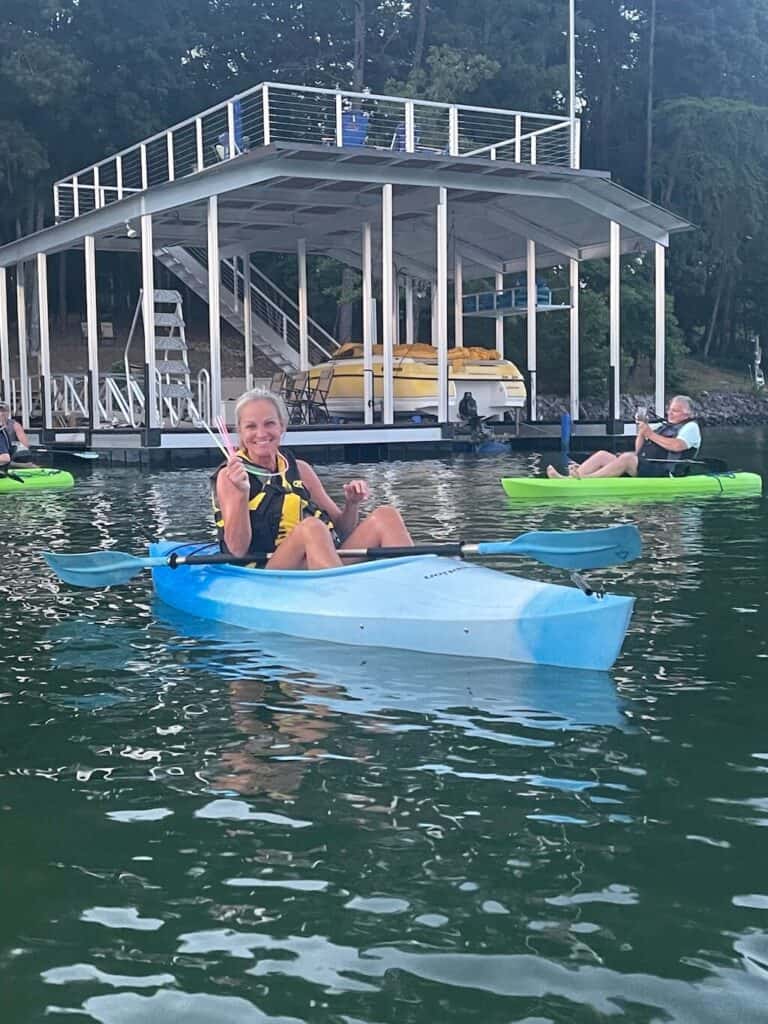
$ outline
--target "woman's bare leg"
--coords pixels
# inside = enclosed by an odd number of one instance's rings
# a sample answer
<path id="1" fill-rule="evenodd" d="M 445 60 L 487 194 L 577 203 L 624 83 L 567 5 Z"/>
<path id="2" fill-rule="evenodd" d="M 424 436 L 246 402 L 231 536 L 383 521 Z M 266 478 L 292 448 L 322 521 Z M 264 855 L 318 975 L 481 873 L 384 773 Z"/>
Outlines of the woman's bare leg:
<path id="1" fill-rule="evenodd" d="M 360 548 L 393 546 L 400 547 L 413 545 L 413 541 L 399 512 L 392 506 L 387 505 L 378 507 L 360 523 L 345 540 L 341 548 Z"/>
<path id="2" fill-rule="evenodd" d="M 305 569 L 314 570 L 337 567 L 343 564 L 336 551 L 331 533 L 326 525 L 318 518 L 307 518 L 297 525 L 281 543 L 267 564 L 267 569 Z"/>

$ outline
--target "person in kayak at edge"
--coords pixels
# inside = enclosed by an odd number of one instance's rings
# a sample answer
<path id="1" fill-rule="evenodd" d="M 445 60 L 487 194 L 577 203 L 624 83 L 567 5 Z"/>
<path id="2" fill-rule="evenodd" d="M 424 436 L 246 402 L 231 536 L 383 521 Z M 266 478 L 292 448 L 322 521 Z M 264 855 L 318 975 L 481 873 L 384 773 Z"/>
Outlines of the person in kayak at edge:
<path id="1" fill-rule="evenodd" d="M 288 425 L 288 410 L 280 397 L 268 391 L 256 389 L 243 394 L 236 403 L 235 414 L 240 441 L 240 450 L 213 474 L 215 516 L 221 550 L 241 558 L 253 553 L 274 552 L 266 564 L 267 569 L 323 569 L 345 565 L 336 548 L 363 548 L 383 546 L 411 546 L 413 542 L 399 512 L 393 506 L 380 506 L 360 522 L 360 506 L 371 495 L 367 483 L 359 478 L 344 484 L 345 503 L 342 509 L 328 495 L 314 470 L 307 463 L 280 449 L 281 440 Z"/>
<path id="2" fill-rule="evenodd" d="M 6 448 L 14 462 L 27 462 L 31 459 L 30 442 L 22 426 L 12 418 L 9 403 L 5 401 L 0 401 L 0 441 L 3 452 Z"/>
<path id="3" fill-rule="evenodd" d="M 573 463 L 569 464 L 569 475 L 581 479 L 593 477 L 618 477 L 626 475 L 634 477 L 668 476 L 671 463 L 690 451 L 690 457 L 695 458 L 701 445 L 701 435 L 699 427 L 694 418 L 693 403 L 687 396 L 679 395 L 673 398 L 668 407 L 666 421 L 652 425 L 642 419 L 638 420 L 634 452 L 615 454 L 605 451 L 595 452 L 581 464 Z M 563 477 L 551 464 L 547 469 L 547 476 L 551 478 Z"/>

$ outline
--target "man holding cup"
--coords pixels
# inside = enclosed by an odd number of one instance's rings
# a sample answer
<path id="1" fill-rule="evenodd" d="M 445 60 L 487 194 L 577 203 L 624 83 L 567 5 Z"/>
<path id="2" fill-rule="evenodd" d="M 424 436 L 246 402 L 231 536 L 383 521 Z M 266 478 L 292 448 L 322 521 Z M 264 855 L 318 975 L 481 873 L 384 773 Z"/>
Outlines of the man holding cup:
<path id="1" fill-rule="evenodd" d="M 673 398 L 668 407 L 666 420 L 652 425 L 646 421 L 647 410 L 639 409 L 636 415 L 637 429 L 634 451 L 615 454 L 602 450 L 594 453 L 581 464 L 571 463 L 569 467 L 569 475 L 579 478 L 632 476 L 649 477 L 669 476 L 674 472 L 674 462 L 683 459 L 695 459 L 701 444 L 701 432 L 694 417 L 693 404 L 689 396 L 679 395 Z M 551 464 L 547 469 L 547 477 L 554 478 L 562 476 Z"/>

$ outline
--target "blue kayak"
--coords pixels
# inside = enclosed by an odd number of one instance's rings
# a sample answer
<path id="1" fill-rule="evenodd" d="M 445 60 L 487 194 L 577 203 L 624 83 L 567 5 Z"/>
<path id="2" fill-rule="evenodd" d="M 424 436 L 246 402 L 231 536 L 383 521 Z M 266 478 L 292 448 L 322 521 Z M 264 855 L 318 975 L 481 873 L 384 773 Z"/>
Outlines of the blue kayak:
<path id="1" fill-rule="evenodd" d="M 156 593 L 167 605 L 194 616 L 244 628 L 342 644 L 360 645 L 585 669 L 608 670 L 618 656 L 632 614 L 632 597 L 587 594 L 578 588 L 530 580 L 459 560 L 432 555 L 418 555 L 315 571 L 262 570 L 229 565 L 156 566 L 152 571 Z M 161 542 L 150 545 L 150 556 L 184 555 L 199 551 L 201 545 Z"/>

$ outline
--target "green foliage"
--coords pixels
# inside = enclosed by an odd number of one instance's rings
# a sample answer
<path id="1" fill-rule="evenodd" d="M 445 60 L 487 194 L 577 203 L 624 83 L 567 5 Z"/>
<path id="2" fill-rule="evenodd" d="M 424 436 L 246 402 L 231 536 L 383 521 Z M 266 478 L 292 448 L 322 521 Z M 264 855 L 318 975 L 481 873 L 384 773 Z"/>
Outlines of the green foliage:
<path id="1" fill-rule="evenodd" d="M 565 111 L 567 0 L 377 0 L 133 0 L 4 0 L 0 13 L 0 236 L 5 240 L 52 218 L 50 182 L 262 80 L 348 88 L 361 78 L 371 91 L 553 113 Z M 669 372 L 684 345 L 699 355 L 741 365 L 768 317 L 765 283 L 768 264 L 768 0 L 656 0 L 654 75 L 650 80 L 651 0 L 577 0 L 578 88 L 583 107 L 583 166 L 608 169 L 628 189 L 644 190 L 647 128 L 651 127 L 652 198 L 689 218 L 696 229 L 672 240 L 667 283 L 677 318 L 668 314 Z M 581 300 L 583 388 L 603 390 L 607 358 L 606 268 L 585 265 Z M 652 342 L 650 270 L 646 262 L 627 261 L 623 270 L 622 347 L 630 366 L 647 364 Z M 315 259 L 309 262 L 313 315 L 332 327 L 339 302 L 356 301 L 354 280 L 335 261 Z M 542 386 L 561 389 L 567 379 L 567 317 L 556 313 L 540 320 Z M 292 288 L 293 260 L 270 256 L 269 265 Z M 509 344 L 520 355 L 521 322 L 508 325 Z M 435 113 L 434 136 L 444 139 L 445 127 Z M 430 124 L 419 127 L 428 145 Z"/>

